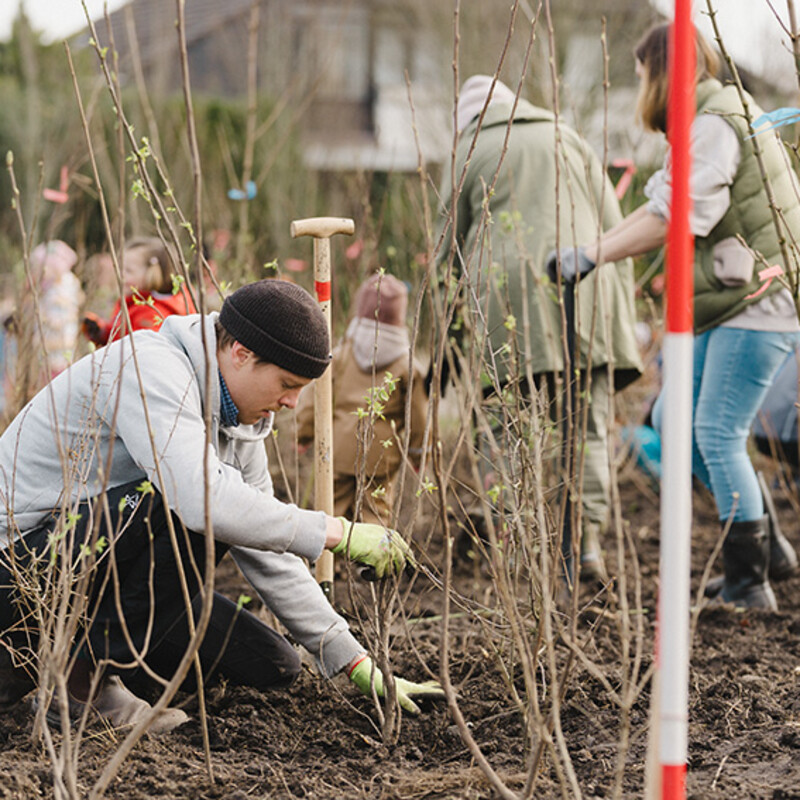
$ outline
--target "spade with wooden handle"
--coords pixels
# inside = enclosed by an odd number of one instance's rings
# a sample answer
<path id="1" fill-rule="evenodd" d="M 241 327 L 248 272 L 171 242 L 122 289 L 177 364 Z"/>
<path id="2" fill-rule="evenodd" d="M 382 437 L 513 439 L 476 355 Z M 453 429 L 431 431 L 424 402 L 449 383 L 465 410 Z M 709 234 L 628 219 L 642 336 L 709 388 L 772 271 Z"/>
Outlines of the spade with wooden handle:
<path id="1" fill-rule="evenodd" d="M 314 496 L 315 508 L 328 514 L 333 515 L 333 417 L 332 374 L 329 368 L 314 384 L 314 443 L 315 465 Z M 353 235 L 354 231 L 354 221 L 348 218 L 318 217 L 292 221 L 290 229 L 292 238 L 311 236 L 314 240 L 314 277 L 316 297 L 327 322 L 329 337 L 331 334 L 331 261 L 330 238 L 337 234 Z M 330 550 L 324 550 L 316 563 L 316 579 L 329 600 L 333 601 L 334 557 Z"/>

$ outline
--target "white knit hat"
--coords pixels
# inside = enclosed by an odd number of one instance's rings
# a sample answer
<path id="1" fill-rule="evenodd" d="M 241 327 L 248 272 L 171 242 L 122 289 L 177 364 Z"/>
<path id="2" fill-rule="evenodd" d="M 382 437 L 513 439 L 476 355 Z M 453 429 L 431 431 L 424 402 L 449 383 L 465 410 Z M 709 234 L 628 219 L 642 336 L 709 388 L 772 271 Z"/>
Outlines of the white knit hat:
<path id="1" fill-rule="evenodd" d="M 493 76 L 483 75 L 473 75 L 465 81 L 461 88 L 458 100 L 457 121 L 458 134 L 462 132 L 476 116 L 480 114 L 486 104 L 490 89 L 494 80 Z M 513 104 L 517 94 L 498 79 L 494 84 L 490 104 L 499 103 Z"/>

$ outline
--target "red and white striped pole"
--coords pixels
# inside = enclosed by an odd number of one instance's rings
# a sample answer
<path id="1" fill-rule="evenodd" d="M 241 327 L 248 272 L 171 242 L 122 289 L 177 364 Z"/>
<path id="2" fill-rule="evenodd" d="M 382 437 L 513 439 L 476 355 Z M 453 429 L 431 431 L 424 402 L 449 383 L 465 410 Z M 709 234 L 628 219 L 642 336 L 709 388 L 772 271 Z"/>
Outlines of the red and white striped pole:
<path id="1" fill-rule="evenodd" d="M 691 15 L 691 0 L 675 0 L 675 18 L 671 28 L 669 76 L 668 129 L 672 165 L 671 172 L 672 194 L 670 220 L 667 239 L 667 304 L 664 346 L 664 402 L 660 528 L 660 582 L 656 655 L 660 674 L 659 749 L 662 800 L 684 800 L 688 737 L 689 629 L 690 597 L 692 392 L 693 356 L 693 240 L 689 224 L 690 202 L 689 188 L 691 167 L 690 131 L 695 112 L 695 35 Z"/>

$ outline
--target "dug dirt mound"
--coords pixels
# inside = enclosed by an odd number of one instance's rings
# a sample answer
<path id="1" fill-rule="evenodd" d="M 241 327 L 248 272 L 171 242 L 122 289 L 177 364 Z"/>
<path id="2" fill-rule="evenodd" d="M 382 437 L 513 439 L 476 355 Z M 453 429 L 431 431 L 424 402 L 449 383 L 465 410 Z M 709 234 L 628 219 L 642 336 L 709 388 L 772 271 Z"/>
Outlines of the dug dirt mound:
<path id="1" fill-rule="evenodd" d="M 549 665 L 540 665 L 542 679 L 534 688 L 542 712 L 541 729 L 532 724 L 524 675 L 517 652 L 492 652 L 492 628 L 506 623 L 490 611 L 493 589 L 490 568 L 477 562 L 456 562 L 453 575 L 455 597 L 485 600 L 483 614 L 453 606 L 448 623 L 449 670 L 461 714 L 477 747 L 509 791 L 542 798 L 561 798 L 564 785 L 572 797 L 602 798 L 642 796 L 647 745 L 658 555 L 658 508 L 632 485 L 622 485 L 623 511 L 639 556 L 641 603 L 630 611 L 630 653 L 621 645 L 619 609 L 600 595 L 581 597 L 581 612 L 574 630 L 581 654 L 569 646 L 567 628 L 553 649 L 561 667 L 570 671 L 558 703 L 559 725 L 553 725 L 552 682 L 544 677 Z M 212 780 L 206 765 L 197 698 L 179 695 L 192 721 L 168 735 L 146 735 L 130 756 L 106 795 L 115 799 L 182 798 L 213 800 L 328 798 L 480 800 L 497 796 L 446 703 L 428 703 L 419 717 L 404 715 L 398 735 L 389 743 L 383 741 L 379 713 L 342 675 L 328 682 L 307 667 L 289 690 L 266 692 L 220 684 L 206 693 Z M 787 800 L 800 797 L 800 582 L 797 576 L 775 586 L 780 612 L 736 612 L 723 607 L 703 611 L 695 620 L 690 669 L 688 795 L 697 800 Z M 442 651 L 442 592 L 430 581 L 417 579 L 404 601 L 408 617 L 393 642 L 393 665 L 398 674 L 418 681 L 439 673 Z M 0 718 L 0 797 L 17 800 L 54 797 L 52 772 L 45 747 L 31 739 L 32 717 L 25 703 Z M 80 741 L 79 789 L 86 793 L 122 739 L 117 733 L 94 729 Z M 692 592 L 698 593 L 701 574 L 720 533 L 712 510 L 702 494 L 696 498 L 692 577 Z M 218 588 L 235 598 L 246 588 L 233 563 L 226 560 L 218 573 Z M 779 509 L 787 536 L 797 545 L 795 514 L 785 502 Z M 351 594 L 344 582 L 338 596 L 348 614 Z M 528 622 L 532 642 L 537 636 L 535 608 Z M 528 782 L 531 760 L 538 759 L 535 784 Z M 368 635 L 353 615 L 353 625 L 362 640 Z M 608 561 L 614 565 L 613 542 L 606 543 Z M 637 657 L 641 663 L 636 673 L 629 667 Z M 531 733 L 549 729 L 550 739 Z M 373 591 L 358 585 L 354 593 Z"/>

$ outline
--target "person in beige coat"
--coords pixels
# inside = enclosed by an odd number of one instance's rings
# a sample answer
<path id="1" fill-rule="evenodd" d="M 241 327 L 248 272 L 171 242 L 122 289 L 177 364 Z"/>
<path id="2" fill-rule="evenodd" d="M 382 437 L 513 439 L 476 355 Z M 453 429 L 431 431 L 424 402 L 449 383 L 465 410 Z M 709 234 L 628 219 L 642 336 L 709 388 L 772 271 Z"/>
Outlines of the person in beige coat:
<path id="1" fill-rule="evenodd" d="M 405 321 L 408 302 L 408 292 L 404 283 L 390 274 L 376 273 L 360 285 L 354 302 L 356 313 L 349 325 L 342 342 L 334 351 L 332 360 L 334 455 L 334 516 L 355 515 L 360 493 L 361 500 L 357 515 L 364 522 L 388 524 L 392 513 L 396 480 L 406 459 L 417 469 L 421 460 L 428 402 L 421 371 L 411 356 L 409 332 Z M 297 414 L 299 444 L 304 447 L 313 441 L 313 391 L 304 391 L 301 396 Z M 410 395 L 410 432 L 406 453 L 406 407 Z"/>
<path id="2" fill-rule="evenodd" d="M 600 161 L 585 140 L 546 109 L 535 106 L 489 75 L 473 75 L 465 81 L 459 94 L 456 123 L 459 135 L 452 175 L 449 165 L 443 172 L 439 226 L 443 245 L 437 259 L 442 276 L 451 268 L 464 279 L 463 327 L 472 334 L 466 346 L 480 353 L 480 364 L 473 370 L 482 383 L 485 414 L 496 423 L 493 437 L 482 436 L 484 453 L 479 463 L 484 483 L 482 494 L 504 482 L 498 474 L 498 461 L 514 452 L 521 438 L 504 434 L 504 396 L 518 398 L 520 407 L 530 406 L 546 387 L 554 424 L 565 427 L 566 396 L 558 380 L 564 373 L 564 350 L 572 348 L 555 285 L 545 272 L 546 255 L 555 246 L 569 248 L 617 224 L 623 218 L 614 191 Z M 572 324 L 580 374 L 574 385 L 573 424 L 581 437 L 576 452 L 580 454 L 580 518 L 580 575 L 585 579 L 605 579 L 600 542 L 610 520 L 609 396 L 640 376 L 642 364 L 634 332 L 635 321 L 633 263 L 623 258 L 612 271 L 592 273 L 577 286 Z M 520 467 L 509 462 L 505 469 L 507 484 Z M 570 526 L 564 525 L 563 542 L 572 538 Z M 525 496 L 513 501 L 527 504 Z"/>

